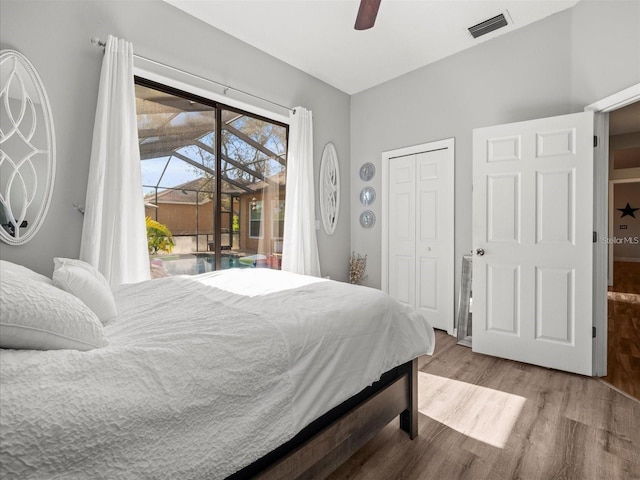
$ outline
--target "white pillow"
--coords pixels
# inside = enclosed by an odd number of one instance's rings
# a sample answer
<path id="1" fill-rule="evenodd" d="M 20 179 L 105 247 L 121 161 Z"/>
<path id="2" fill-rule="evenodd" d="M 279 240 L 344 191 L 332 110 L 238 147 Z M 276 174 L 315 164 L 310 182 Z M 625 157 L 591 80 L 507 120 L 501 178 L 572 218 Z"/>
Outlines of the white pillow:
<path id="1" fill-rule="evenodd" d="M 55 267 L 53 275 L 53 285 L 74 295 L 87 305 L 98 317 L 104 325 L 117 317 L 117 310 L 114 295 L 106 279 L 96 268 L 85 262 L 78 260 L 62 258 L 54 258 Z"/>
<path id="2" fill-rule="evenodd" d="M 6 273 L 10 272 L 24 276 L 26 276 L 32 279 L 43 282 L 48 284 L 52 284 L 52 280 L 46 276 L 38 273 L 24 266 L 7 261 L 3 260 L 0 260 L 0 277 Z"/>
<path id="3" fill-rule="evenodd" d="M 86 350 L 106 346 L 107 342 L 101 323 L 94 313 L 81 301 L 72 295 L 56 287 L 13 272 L 5 272 L 0 279 L 0 348 L 44 350 L 65 349 Z"/>

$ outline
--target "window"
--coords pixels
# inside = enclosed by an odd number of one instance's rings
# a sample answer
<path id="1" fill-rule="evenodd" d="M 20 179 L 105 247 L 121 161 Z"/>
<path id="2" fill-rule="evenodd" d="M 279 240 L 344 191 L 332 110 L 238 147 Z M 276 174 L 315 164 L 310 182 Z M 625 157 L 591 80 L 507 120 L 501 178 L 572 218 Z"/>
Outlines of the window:
<path id="1" fill-rule="evenodd" d="M 285 204 L 284 200 L 273 200 L 273 208 L 272 219 L 273 223 L 272 228 L 272 237 L 277 240 L 281 240 L 284 235 L 284 218 Z"/>
<path id="2" fill-rule="evenodd" d="M 175 245 L 169 255 L 168 248 L 150 248 L 152 265 L 160 265 L 166 274 L 194 274 L 219 269 L 237 267 L 276 266 L 280 263 L 269 259 L 280 252 L 274 251 L 274 239 L 281 239 L 284 210 L 288 126 L 284 124 L 141 78 L 136 77 L 136 101 L 142 177 L 146 216 L 165 226 L 171 233 Z M 264 205 L 278 205 L 278 209 L 264 209 Z"/>
<path id="3" fill-rule="evenodd" d="M 254 198 L 251 203 L 249 219 L 250 224 L 249 227 L 250 231 L 249 236 L 252 238 L 262 238 L 262 217 L 263 205 L 262 201 L 258 201 Z"/>

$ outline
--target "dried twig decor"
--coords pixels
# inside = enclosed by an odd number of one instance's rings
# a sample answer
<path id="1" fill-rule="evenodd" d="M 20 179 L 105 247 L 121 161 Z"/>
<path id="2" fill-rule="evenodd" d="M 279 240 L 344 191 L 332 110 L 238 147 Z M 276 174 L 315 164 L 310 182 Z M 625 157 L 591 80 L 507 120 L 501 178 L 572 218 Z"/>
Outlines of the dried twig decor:
<path id="1" fill-rule="evenodd" d="M 362 256 L 353 252 L 349 260 L 349 280 L 351 284 L 359 284 L 368 277 L 365 274 L 367 255 Z"/>

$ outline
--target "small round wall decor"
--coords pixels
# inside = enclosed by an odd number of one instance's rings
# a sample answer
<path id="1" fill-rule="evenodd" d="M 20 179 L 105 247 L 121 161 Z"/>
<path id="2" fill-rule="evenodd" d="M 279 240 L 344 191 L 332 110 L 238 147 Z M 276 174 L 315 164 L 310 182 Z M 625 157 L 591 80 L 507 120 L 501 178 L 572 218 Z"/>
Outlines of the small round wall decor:
<path id="1" fill-rule="evenodd" d="M 360 201 L 363 205 L 367 206 L 372 204 L 374 201 L 376 197 L 376 193 L 374 188 L 369 186 L 366 186 L 361 190 L 360 195 Z"/>
<path id="2" fill-rule="evenodd" d="M 374 213 L 370 210 L 366 210 L 360 214 L 360 223 L 363 228 L 370 228 L 374 226 L 375 224 L 376 218 Z"/>
<path id="3" fill-rule="evenodd" d="M 367 162 L 361 166 L 359 174 L 362 181 L 370 181 L 375 175 L 376 170 L 374 164 L 370 162 Z"/>

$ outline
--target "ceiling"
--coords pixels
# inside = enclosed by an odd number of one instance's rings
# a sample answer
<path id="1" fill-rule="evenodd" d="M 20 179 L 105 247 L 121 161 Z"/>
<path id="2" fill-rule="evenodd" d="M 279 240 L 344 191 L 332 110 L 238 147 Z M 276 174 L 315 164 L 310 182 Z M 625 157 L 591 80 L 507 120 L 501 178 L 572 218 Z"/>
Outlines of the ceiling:
<path id="1" fill-rule="evenodd" d="M 579 0 L 382 0 L 375 25 L 371 30 L 355 31 L 354 26 L 360 0 L 165 0 L 166 2 L 207 23 L 349 94 L 354 94 L 392 79 L 453 54 L 571 7 Z M 495 16 L 504 13 L 508 26 L 476 39 L 469 33 L 468 28 Z"/>

